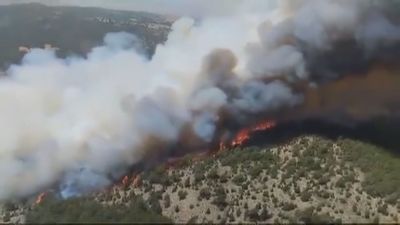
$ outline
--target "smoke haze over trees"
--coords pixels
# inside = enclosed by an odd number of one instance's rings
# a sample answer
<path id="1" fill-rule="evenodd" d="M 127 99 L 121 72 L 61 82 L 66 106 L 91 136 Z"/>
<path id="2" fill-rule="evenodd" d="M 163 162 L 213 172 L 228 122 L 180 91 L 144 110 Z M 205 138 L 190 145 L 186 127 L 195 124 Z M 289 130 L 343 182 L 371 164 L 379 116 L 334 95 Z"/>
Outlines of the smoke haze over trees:
<path id="1" fill-rule="evenodd" d="M 0 132 L 0 199 L 25 196 L 57 183 L 63 197 L 78 195 L 109 184 L 113 179 L 122 175 L 129 167 L 150 157 L 167 156 L 178 146 L 186 152 L 206 150 L 222 137 L 232 135 L 235 129 L 252 123 L 255 119 L 289 117 L 309 115 L 343 115 L 355 120 L 386 114 L 398 114 L 398 88 L 375 87 L 377 81 L 397 81 L 398 77 L 386 71 L 396 71 L 400 37 L 399 17 L 375 2 L 334 0 L 319 1 L 281 1 L 275 8 L 273 3 L 262 10 L 255 8 L 261 1 L 239 1 L 237 10 L 227 10 L 228 14 L 201 14 L 199 21 L 186 16 L 175 22 L 166 42 L 158 45 L 151 59 L 142 54 L 142 41 L 133 34 L 124 32 L 110 33 L 105 36 L 103 45 L 92 49 L 85 57 L 58 58 L 53 51 L 34 49 L 24 57 L 21 64 L 9 66 L 6 77 L 0 79 L 0 123 L 9 129 Z M 352 101 L 365 103 L 365 93 L 372 88 L 377 94 L 368 99 L 368 112 L 362 103 L 355 109 L 350 101 L 338 102 L 336 97 L 352 91 Z M 353 79 L 358 74 L 361 78 L 352 81 L 355 87 L 340 83 L 344 79 Z M 208 1 L 194 1 L 194 3 L 207 7 Z M 324 91 L 338 95 L 320 95 Z M 189 5 L 185 10 L 197 5 Z"/>

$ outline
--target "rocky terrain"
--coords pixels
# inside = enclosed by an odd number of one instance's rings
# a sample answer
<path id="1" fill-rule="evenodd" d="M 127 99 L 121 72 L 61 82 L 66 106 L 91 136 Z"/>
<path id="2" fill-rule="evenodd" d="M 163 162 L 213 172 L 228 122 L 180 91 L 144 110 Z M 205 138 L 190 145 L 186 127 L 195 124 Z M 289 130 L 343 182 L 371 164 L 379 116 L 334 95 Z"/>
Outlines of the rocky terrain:
<path id="1" fill-rule="evenodd" d="M 324 223 L 328 222 L 341 223 L 398 223 L 400 210 L 399 196 L 400 192 L 400 179 L 397 175 L 400 171 L 399 158 L 376 146 L 348 139 L 331 140 L 316 136 L 304 136 L 292 140 L 284 145 L 259 147 L 250 147 L 229 149 L 200 160 L 193 160 L 194 156 L 188 156 L 172 167 L 163 165 L 135 176 L 125 177 L 121 182 L 108 190 L 90 196 L 60 201 L 49 192 L 40 204 L 34 203 L 32 199 L 25 202 L 4 205 L 2 216 L 3 222 L 52 222 L 59 221 L 63 222 L 104 221 L 95 213 L 91 214 L 83 202 L 89 204 L 89 208 L 103 209 L 109 214 L 108 218 L 113 218 L 119 221 L 142 222 L 172 221 L 176 223 L 225 223 L 265 222 L 272 223 Z M 141 216 L 149 214 L 149 218 L 138 219 L 131 207 L 143 210 L 138 212 Z M 129 209 L 124 217 L 119 214 Z M 130 221 L 126 215 L 132 216 Z"/>

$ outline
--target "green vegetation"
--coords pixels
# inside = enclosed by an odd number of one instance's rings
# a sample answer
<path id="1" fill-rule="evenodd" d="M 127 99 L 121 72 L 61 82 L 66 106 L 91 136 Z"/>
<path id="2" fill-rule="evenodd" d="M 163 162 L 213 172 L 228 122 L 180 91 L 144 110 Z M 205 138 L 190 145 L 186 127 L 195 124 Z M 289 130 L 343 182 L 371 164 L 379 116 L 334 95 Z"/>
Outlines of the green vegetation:
<path id="1" fill-rule="evenodd" d="M 50 197 L 39 205 L 34 207 L 27 215 L 27 223 L 36 224 L 73 223 L 127 223 L 131 222 L 140 223 L 171 223 L 172 221 L 153 211 L 142 199 L 137 197 L 131 200 L 127 206 L 105 206 L 89 198 L 74 198 L 61 201 Z"/>
<path id="2" fill-rule="evenodd" d="M 186 197 L 188 193 L 186 192 L 188 191 L 179 190 L 178 193 L 179 200 L 184 200 Z"/>
<path id="3" fill-rule="evenodd" d="M 297 207 L 298 206 L 292 203 L 285 202 L 282 208 L 282 210 L 286 211 L 290 211 L 296 209 Z"/>
<path id="4" fill-rule="evenodd" d="M 226 202 L 226 197 L 227 197 L 226 193 L 223 187 L 219 186 L 215 188 L 214 193 L 215 191 L 215 196 L 212 202 L 212 204 L 216 205 L 220 210 L 223 210 L 228 204 L 227 200 Z"/>
<path id="5" fill-rule="evenodd" d="M 247 180 L 246 176 L 242 174 L 239 174 L 235 176 L 232 181 L 237 185 L 240 185 L 246 181 L 247 181 Z"/>
<path id="6" fill-rule="evenodd" d="M 306 191 L 304 191 L 303 193 L 302 191 L 300 198 L 303 202 L 307 202 L 310 201 L 311 197 L 312 197 L 311 193 L 310 193 Z"/>
<path id="7" fill-rule="evenodd" d="M 365 191 L 374 196 L 385 197 L 389 199 L 400 199 L 400 156 L 392 154 L 388 151 L 374 145 L 347 139 L 343 139 L 339 141 L 340 146 L 344 149 L 344 160 L 349 163 L 352 163 L 363 171 L 366 175 L 363 185 Z"/>
<path id="8" fill-rule="evenodd" d="M 171 206 L 171 202 L 169 194 L 166 194 L 164 197 L 164 206 L 165 208 L 169 208 Z"/>
<path id="9" fill-rule="evenodd" d="M 199 193 L 199 200 L 205 199 L 209 200 L 211 196 L 211 193 L 210 188 L 206 187 L 207 188 L 202 188 Z"/>
<path id="10" fill-rule="evenodd" d="M 397 163 L 399 159 L 384 150 L 374 146 L 356 141 L 341 139 L 337 142 L 314 136 L 297 138 L 285 147 L 263 148 L 252 147 L 225 151 L 202 161 L 191 161 L 187 159 L 173 170 L 167 170 L 162 165 L 142 174 L 143 181 L 140 187 L 135 188 L 139 196 L 146 196 L 144 200 L 115 192 L 111 198 L 103 197 L 100 204 L 95 202 L 79 203 L 83 207 L 95 207 L 98 212 L 108 211 L 99 217 L 105 221 L 104 217 L 113 218 L 129 211 L 143 215 L 141 222 L 151 218 L 163 221 L 162 213 L 173 218 L 179 218 L 189 210 L 193 213 L 190 222 L 194 217 L 197 222 L 224 223 L 269 222 L 292 223 L 342 223 L 341 218 L 346 218 L 344 222 L 357 221 L 373 222 L 376 218 L 398 220 L 394 206 L 400 208 L 396 173 L 399 171 Z M 52 211 L 39 210 L 42 206 L 38 206 L 29 214 L 29 222 L 42 221 L 34 216 L 41 213 L 45 215 L 49 214 L 50 219 L 59 216 Z M 92 213 L 79 215 L 82 210 L 71 211 L 78 221 L 96 221 L 89 219 Z M 3 219 L 11 220 L 12 214 L 4 214 Z M 122 216 L 120 221 L 129 221 L 130 216 Z M 69 222 L 74 220 L 62 217 L 62 221 Z M 189 192 L 195 194 L 195 198 L 187 197 Z M 387 160 L 387 164 L 375 163 Z M 6 208 L 16 208 L 11 205 L 6 205 Z M 183 204 L 189 209 L 182 209 Z M 170 202 L 176 198 L 178 202 Z"/>
<path id="11" fill-rule="evenodd" d="M 152 55 L 157 44 L 164 42 L 168 34 L 171 23 L 161 16 L 153 14 L 140 12 L 121 11 L 95 8 L 61 7 L 48 7 L 43 5 L 31 3 L 33 4 L 27 4 L 4 6 L 0 6 L 0 19 L 1 23 L 0 44 L 0 68 L 4 68 L 13 63 L 17 62 L 22 58 L 23 54 L 18 51 L 18 47 L 21 46 L 41 48 L 46 44 L 50 44 L 61 49 L 57 53 L 61 56 L 72 55 L 82 55 L 88 52 L 92 48 L 101 44 L 104 36 L 110 32 L 117 32 L 124 31 L 134 33 L 139 39 L 143 41 L 143 49 L 145 54 Z M 156 30 L 150 27 L 156 24 Z"/>

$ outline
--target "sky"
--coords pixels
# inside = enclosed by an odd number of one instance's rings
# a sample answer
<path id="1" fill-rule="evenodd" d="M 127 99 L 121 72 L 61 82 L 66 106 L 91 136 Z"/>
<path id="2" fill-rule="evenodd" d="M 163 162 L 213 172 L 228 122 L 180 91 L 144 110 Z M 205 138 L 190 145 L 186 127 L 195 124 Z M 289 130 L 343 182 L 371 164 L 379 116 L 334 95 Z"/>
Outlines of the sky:
<path id="1" fill-rule="evenodd" d="M 64 5 L 81 6 L 85 7 L 87 6 L 100 7 L 114 9 L 119 9 L 137 11 L 142 11 L 166 14 L 195 16 L 208 15 L 224 15 L 239 11 L 240 10 L 249 10 L 248 7 L 252 10 L 260 10 L 268 7 L 276 0 L 0 0 L 0 5 L 34 2 L 42 3 L 48 5 Z M 242 7 L 244 2 L 246 2 L 246 8 Z"/>

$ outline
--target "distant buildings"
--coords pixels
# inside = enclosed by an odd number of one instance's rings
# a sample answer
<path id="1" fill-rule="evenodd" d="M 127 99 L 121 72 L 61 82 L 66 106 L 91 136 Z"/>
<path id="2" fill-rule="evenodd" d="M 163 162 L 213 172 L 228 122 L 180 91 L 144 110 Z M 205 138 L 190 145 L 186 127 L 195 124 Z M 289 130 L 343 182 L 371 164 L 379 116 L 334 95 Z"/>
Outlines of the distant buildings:
<path id="1" fill-rule="evenodd" d="M 19 52 L 24 53 L 25 53 L 25 54 L 30 52 L 32 48 L 31 48 L 24 46 L 19 46 L 18 49 Z M 50 50 L 57 51 L 61 49 L 57 47 L 54 47 L 50 44 L 45 44 L 43 47 L 43 49 L 48 50 Z"/>
<path id="2" fill-rule="evenodd" d="M 156 30 L 161 29 L 167 29 L 171 26 L 167 23 L 169 22 L 164 23 L 154 22 L 150 22 L 148 21 L 144 22 L 139 19 L 135 18 L 131 18 L 124 20 L 118 20 L 106 17 L 97 16 L 99 17 L 94 17 L 94 20 L 98 22 L 106 24 L 110 24 L 119 26 L 128 25 L 140 25 L 145 26 L 150 29 Z"/>

